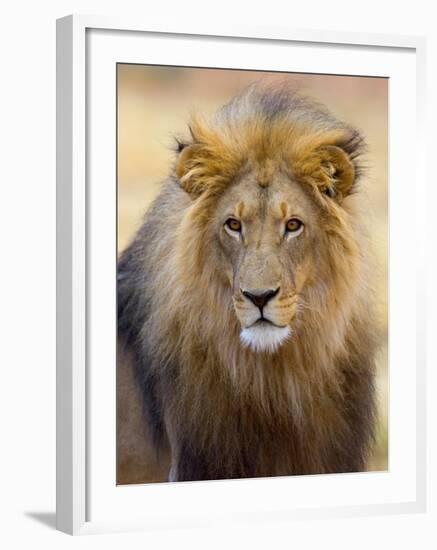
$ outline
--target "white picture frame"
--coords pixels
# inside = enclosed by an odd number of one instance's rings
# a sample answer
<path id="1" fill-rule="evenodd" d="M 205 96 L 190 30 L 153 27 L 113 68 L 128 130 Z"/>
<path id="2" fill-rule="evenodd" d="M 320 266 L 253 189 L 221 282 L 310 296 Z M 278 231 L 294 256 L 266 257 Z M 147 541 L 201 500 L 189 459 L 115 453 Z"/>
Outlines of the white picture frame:
<path id="1" fill-rule="evenodd" d="M 169 28 L 111 18 L 73 15 L 57 21 L 57 529 L 74 534 L 185 525 L 207 525 L 216 521 L 270 519 L 330 517 L 424 511 L 426 504 L 426 483 L 425 320 L 425 250 L 417 235 L 425 221 L 417 213 L 425 210 L 426 198 L 423 150 L 423 102 L 425 70 L 425 40 L 419 37 L 360 34 L 264 28 Z M 409 461 L 399 465 L 399 473 L 406 481 L 397 494 L 394 489 L 398 478 L 371 478 L 357 482 L 374 490 L 366 500 L 355 499 L 332 501 L 318 493 L 316 506 L 301 499 L 289 505 L 280 498 L 278 487 L 289 482 L 291 478 L 159 485 L 133 488 L 117 488 L 117 497 L 108 485 L 108 472 L 116 460 L 107 454 L 113 433 L 98 435 L 98 415 L 93 409 L 95 400 L 99 400 L 98 410 L 110 410 L 115 390 L 112 378 L 97 391 L 94 381 L 101 363 L 110 364 L 114 355 L 100 355 L 101 349 L 95 343 L 111 334 L 115 337 L 115 326 L 111 319 L 96 332 L 97 302 L 95 281 L 101 274 L 92 267 L 96 241 L 103 244 L 104 234 L 96 229 L 95 218 L 104 229 L 114 227 L 116 213 L 113 207 L 113 187 L 108 183 L 108 194 L 96 211 L 95 193 L 102 191 L 90 185 L 92 181 L 108 181 L 115 176 L 115 104 L 113 95 L 106 95 L 113 65 L 118 61 L 141 62 L 138 43 L 148 37 L 161 45 L 155 58 L 163 64 L 181 64 L 180 52 L 194 40 L 219 40 L 223 51 L 211 49 L 216 57 L 212 65 L 220 67 L 220 57 L 229 45 L 240 43 L 250 55 L 251 46 L 259 48 L 257 63 L 261 63 L 262 47 L 331 48 L 333 66 L 324 72 L 349 74 L 346 51 L 363 52 L 363 63 L 369 73 L 383 75 L 391 63 L 401 86 L 402 74 L 415 75 L 409 87 L 405 79 L 404 104 L 394 105 L 392 113 L 404 111 L 415 142 L 415 160 L 407 172 L 400 170 L 399 162 L 403 149 L 402 137 L 391 134 L 391 162 L 390 174 L 402 183 L 407 176 L 415 180 L 414 231 L 409 240 L 415 251 L 416 263 L 399 283 L 391 281 L 391 298 L 396 309 L 396 285 L 414 282 L 416 291 L 408 306 L 414 312 L 413 321 L 399 328 L 399 335 L 414 328 L 415 346 L 395 356 L 396 360 L 414 367 L 414 376 L 408 371 L 410 378 L 391 378 L 392 392 L 405 386 L 414 398 L 415 410 L 404 428 L 414 442 Z M 299 484 L 311 498 L 317 486 L 325 485 L 326 494 L 349 492 L 340 476 L 313 476 L 311 480 L 293 479 L 293 494 L 299 494 Z M 396 245 L 396 212 L 402 213 L 407 205 L 400 192 L 391 186 L 391 254 L 402 262 L 402 252 Z M 112 106 L 114 116 L 110 131 L 95 146 L 95 136 Z M 100 263 L 111 281 L 114 264 L 110 258 L 112 242 L 106 242 L 106 256 Z M 208 499 L 212 493 L 217 506 L 203 513 L 195 501 Z M 129 514 L 129 500 L 135 501 L 137 510 L 144 510 L 145 503 L 152 503 L 153 512 Z M 266 506 L 253 496 L 260 492 L 275 498 L 275 506 Z M 243 511 L 239 513 L 229 505 L 223 510 L 223 502 L 235 502 Z M 238 48 L 234 48 L 235 65 L 244 68 L 238 60 Z M 106 466 L 101 462 L 102 448 L 108 457 Z M 389 316 L 396 323 L 398 316 L 395 308 Z M 105 168 L 98 156 L 109 159 Z M 110 299 L 108 307 L 115 307 L 115 297 Z M 112 292 L 109 283 L 100 291 Z M 102 474 L 96 471 L 96 455 Z M 99 109 L 92 94 L 99 96 Z M 94 117 L 91 132 L 89 126 L 90 117 Z M 380 499 L 374 499 L 376 491 L 380 491 Z M 171 41 L 179 43 L 176 52 Z M 92 508 L 99 509 L 99 513 L 89 513 Z M 118 43 L 116 35 L 126 37 Z M 382 59 L 378 68 L 374 59 Z M 182 510 L 180 502 L 189 502 Z M 345 55 L 335 54 L 335 47 Z M 201 61 L 195 66 L 209 66 Z"/>

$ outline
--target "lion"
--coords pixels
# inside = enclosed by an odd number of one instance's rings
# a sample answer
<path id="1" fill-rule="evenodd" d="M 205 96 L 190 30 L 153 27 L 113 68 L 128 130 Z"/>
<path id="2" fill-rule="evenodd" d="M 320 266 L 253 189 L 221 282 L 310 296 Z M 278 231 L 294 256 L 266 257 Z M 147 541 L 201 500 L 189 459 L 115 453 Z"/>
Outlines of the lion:
<path id="1" fill-rule="evenodd" d="M 336 118 L 325 107 L 287 87 L 254 84 L 208 119 L 194 116 L 189 125 L 189 138 L 177 141 L 175 163 L 157 198 L 147 212 L 142 226 L 118 262 L 118 320 L 119 350 L 125 357 L 118 362 L 118 483 L 149 481 L 151 467 L 158 480 L 179 481 L 338 473 L 364 471 L 374 436 L 375 418 L 375 367 L 376 339 L 366 231 L 361 207 L 362 157 L 366 146 L 361 132 Z"/>

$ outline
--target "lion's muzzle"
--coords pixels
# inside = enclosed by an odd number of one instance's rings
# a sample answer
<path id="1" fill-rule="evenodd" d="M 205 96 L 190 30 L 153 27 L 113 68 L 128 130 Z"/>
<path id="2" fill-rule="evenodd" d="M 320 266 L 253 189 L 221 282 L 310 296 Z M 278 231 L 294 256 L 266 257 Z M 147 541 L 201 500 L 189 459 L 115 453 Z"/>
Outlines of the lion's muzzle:
<path id="1" fill-rule="evenodd" d="M 241 289 L 234 298 L 235 310 L 242 326 L 240 337 L 242 344 L 257 352 L 262 351 L 274 352 L 291 334 L 290 322 L 294 318 L 296 301 L 291 294 L 282 294 L 279 286 L 275 288 Z"/>

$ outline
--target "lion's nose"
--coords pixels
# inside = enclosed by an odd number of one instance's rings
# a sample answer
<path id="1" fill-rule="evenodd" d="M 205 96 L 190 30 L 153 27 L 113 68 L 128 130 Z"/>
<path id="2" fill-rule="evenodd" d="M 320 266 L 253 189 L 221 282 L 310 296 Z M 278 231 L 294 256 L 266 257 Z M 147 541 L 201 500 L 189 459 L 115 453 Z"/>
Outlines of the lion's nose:
<path id="1" fill-rule="evenodd" d="M 280 289 L 279 290 L 279 286 L 276 290 L 271 289 L 265 290 L 266 289 L 254 290 L 241 290 L 242 294 L 246 297 L 256 306 L 261 309 L 272 299 L 278 294 Z"/>

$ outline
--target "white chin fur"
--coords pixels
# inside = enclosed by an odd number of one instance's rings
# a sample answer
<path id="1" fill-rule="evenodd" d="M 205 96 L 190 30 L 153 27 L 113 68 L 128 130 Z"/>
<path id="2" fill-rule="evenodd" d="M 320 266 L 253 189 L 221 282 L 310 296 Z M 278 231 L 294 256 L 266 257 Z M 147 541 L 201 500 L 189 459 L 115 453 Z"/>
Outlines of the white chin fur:
<path id="1" fill-rule="evenodd" d="M 290 327 L 278 327 L 264 323 L 262 324 L 257 324 L 251 327 L 243 329 L 240 335 L 241 342 L 244 346 L 249 347 L 254 351 L 264 351 L 273 352 L 291 335 L 291 331 Z"/>

